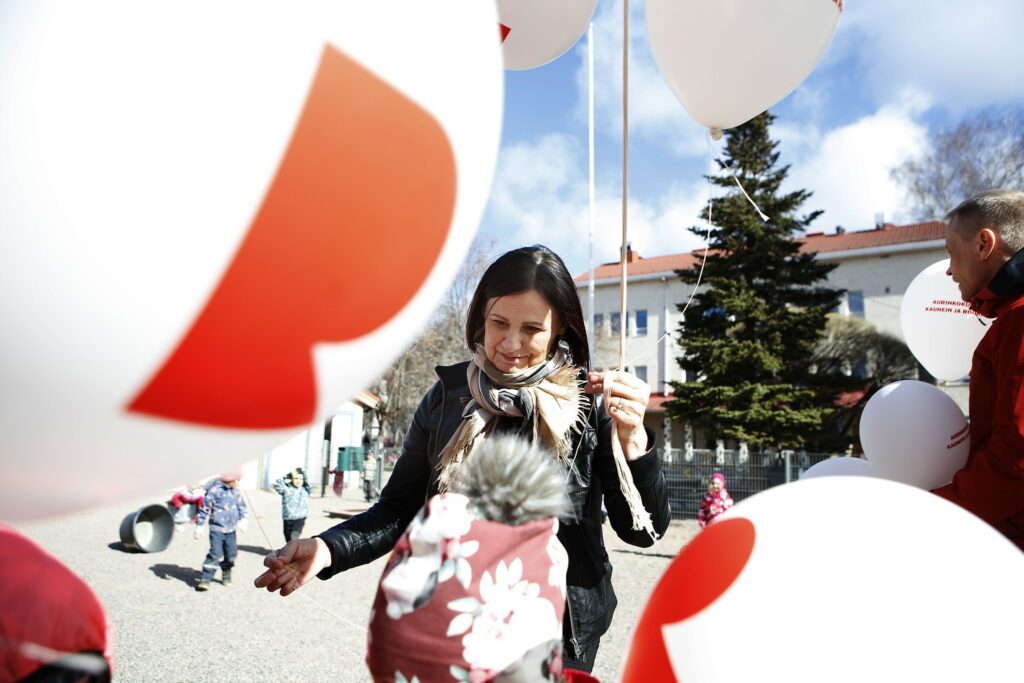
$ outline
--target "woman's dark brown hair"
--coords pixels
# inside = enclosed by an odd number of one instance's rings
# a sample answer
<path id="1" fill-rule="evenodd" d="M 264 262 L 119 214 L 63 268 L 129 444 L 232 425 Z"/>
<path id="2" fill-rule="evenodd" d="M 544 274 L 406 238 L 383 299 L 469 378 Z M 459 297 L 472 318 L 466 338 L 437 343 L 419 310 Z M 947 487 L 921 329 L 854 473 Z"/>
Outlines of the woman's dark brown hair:
<path id="1" fill-rule="evenodd" d="M 571 276 L 560 257 L 542 244 L 512 250 L 502 255 L 490 265 L 484 273 L 476 289 L 468 312 L 466 330 L 466 341 L 471 352 L 483 339 L 484 307 L 490 299 L 535 289 L 549 302 L 555 313 L 557 324 L 565 326 L 565 331 L 559 338 L 566 341 L 572 352 L 573 365 L 589 369 L 590 358 L 583 313 L 577 290 Z"/>

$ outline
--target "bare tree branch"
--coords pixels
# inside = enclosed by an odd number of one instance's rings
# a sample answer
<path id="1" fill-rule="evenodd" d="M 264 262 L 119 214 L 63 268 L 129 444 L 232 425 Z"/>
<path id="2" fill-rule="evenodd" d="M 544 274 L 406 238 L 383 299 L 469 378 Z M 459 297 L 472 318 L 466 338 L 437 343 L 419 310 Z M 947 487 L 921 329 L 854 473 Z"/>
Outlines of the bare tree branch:
<path id="1" fill-rule="evenodd" d="M 437 379 L 434 370 L 435 366 L 461 362 L 469 356 L 465 341 L 465 326 L 467 311 L 478 281 L 493 257 L 495 242 L 490 236 L 478 235 L 471 246 L 462 266 L 439 304 L 420 333 L 392 366 L 385 371 L 371 388 L 381 399 L 376 410 L 382 436 L 395 442 L 400 442 L 422 397 Z"/>
<path id="2" fill-rule="evenodd" d="M 962 201 L 980 192 L 991 189 L 1024 189 L 1024 112 L 1017 110 L 1004 113 L 985 112 L 961 123 L 953 129 L 934 133 L 931 137 L 931 149 L 920 157 L 908 159 L 892 171 L 892 178 L 904 186 L 914 204 L 912 211 L 916 220 L 934 220 L 940 218 Z"/>

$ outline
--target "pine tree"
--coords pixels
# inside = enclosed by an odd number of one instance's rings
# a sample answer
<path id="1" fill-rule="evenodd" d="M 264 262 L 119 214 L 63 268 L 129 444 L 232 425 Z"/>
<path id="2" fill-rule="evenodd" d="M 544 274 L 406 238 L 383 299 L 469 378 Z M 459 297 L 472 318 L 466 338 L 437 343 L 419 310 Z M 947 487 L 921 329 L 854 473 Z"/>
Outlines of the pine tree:
<path id="1" fill-rule="evenodd" d="M 778 143 L 769 138 L 769 127 L 775 116 L 765 113 L 738 127 L 726 131 L 724 157 L 716 160 L 720 173 L 708 180 L 732 191 L 713 203 L 713 231 L 700 288 L 679 326 L 678 341 L 685 354 L 677 359 L 691 381 L 673 385 L 676 398 L 667 406 L 671 416 L 708 431 L 711 435 L 772 447 L 799 446 L 821 431 L 834 411 L 835 398 L 847 383 L 841 373 L 819 374 L 811 363 L 816 343 L 843 291 L 827 287 L 825 280 L 835 265 L 815 261 L 813 254 L 799 252 L 798 232 L 808 227 L 822 211 L 798 215 L 799 209 L 812 194 L 804 189 L 780 195 L 780 187 L 788 173 L 788 166 L 778 167 Z M 736 187 L 730 169 L 769 219 L 765 223 Z M 676 272 L 684 283 L 696 284 L 700 265 Z M 690 230 L 703 237 L 706 229 L 695 227 Z M 701 217 L 708 220 L 706 207 Z"/>

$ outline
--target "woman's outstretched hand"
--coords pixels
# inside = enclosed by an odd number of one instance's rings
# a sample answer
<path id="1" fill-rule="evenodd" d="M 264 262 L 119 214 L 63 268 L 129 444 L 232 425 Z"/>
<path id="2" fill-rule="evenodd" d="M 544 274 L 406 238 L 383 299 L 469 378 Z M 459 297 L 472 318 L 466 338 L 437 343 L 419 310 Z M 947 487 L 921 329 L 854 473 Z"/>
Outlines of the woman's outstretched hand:
<path id="1" fill-rule="evenodd" d="M 329 547 L 320 538 L 308 538 L 290 541 L 283 547 L 268 554 L 264 560 L 266 571 L 255 579 L 254 584 L 257 588 L 265 588 L 270 592 L 280 591 L 282 596 L 288 596 L 314 577 L 317 573 L 331 564 L 331 557 Z"/>
<path id="2" fill-rule="evenodd" d="M 650 388 L 647 383 L 630 373 L 619 371 L 611 371 L 604 373 L 592 371 L 588 373 L 585 391 L 590 394 L 604 393 L 605 399 L 605 408 L 609 416 L 614 420 L 620 444 L 627 460 L 635 460 L 648 451 L 647 437 L 643 422 L 650 395 Z"/>

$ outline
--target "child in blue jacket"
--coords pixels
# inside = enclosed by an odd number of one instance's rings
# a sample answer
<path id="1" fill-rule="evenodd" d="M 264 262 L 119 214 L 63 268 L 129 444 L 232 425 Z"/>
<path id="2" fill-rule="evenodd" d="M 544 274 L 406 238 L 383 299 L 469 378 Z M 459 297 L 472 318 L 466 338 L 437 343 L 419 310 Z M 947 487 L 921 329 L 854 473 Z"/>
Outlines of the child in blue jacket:
<path id="1" fill-rule="evenodd" d="M 222 571 L 222 584 L 227 587 L 231 582 L 231 570 L 237 556 L 236 528 L 244 532 L 247 527 L 247 509 L 242 494 L 236 487 L 240 475 L 236 473 L 223 474 L 208 490 L 196 520 L 195 539 L 200 538 L 202 525 L 209 519 L 210 523 L 210 549 L 204 561 L 201 578 L 196 587 L 196 591 L 207 591 L 219 564 Z"/>
<path id="2" fill-rule="evenodd" d="M 284 536 L 286 542 L 300 538 L 309 510 L 310 485 L 305 480 L 304 472 L 301 468 L 297 468 L 287 475 L 281 477 L 275 481 L 274 488 L 282 497 L 282 511 Z"/>

